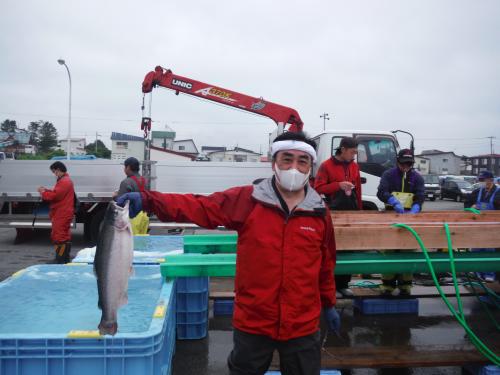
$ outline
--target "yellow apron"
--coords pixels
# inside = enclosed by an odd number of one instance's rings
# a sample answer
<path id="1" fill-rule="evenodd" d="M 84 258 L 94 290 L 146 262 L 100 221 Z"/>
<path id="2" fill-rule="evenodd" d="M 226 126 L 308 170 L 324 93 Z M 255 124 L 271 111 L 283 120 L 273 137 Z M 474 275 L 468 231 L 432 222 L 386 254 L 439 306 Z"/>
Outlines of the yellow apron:
<path id="1" fill-rule="evenodd" d="M 141 211 L 137 216 L 132 219 L 131 220 L 131 224 L 133 235 L 142 235 L 147 234 L 149 225 L 149 218 L 145 212 Z"/>
<path id="2" fill-rule="evenodd" d="M 411 209 L 413 202 L 414 194 L 412 193 L 408 193 L 404 192 L 404 182 L 406 174 L 407 173 L 403 174 L 401 192 L 392 192 L 392 194 L 401 204 L 405 209 Z"/>

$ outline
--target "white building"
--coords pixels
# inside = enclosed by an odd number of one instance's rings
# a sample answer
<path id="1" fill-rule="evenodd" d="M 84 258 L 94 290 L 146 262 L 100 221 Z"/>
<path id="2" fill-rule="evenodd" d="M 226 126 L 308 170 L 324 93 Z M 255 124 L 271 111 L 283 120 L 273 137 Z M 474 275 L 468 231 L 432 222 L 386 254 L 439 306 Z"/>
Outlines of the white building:
<path id="1" fill-rule="evenodd" d="M 196 159 L 196 155 L 193 155 L 174 151 L 162 148 L 151 146 L 150 155 L 150 159 L 153 161 L 192 161 Z"/>
<path id="2" fill-rule="evenodd" d="M 210 161 L 217 161 L 240 162 L 260 162 L 261 154 L 253 152 L 253 151 L 237 147 L 231 150 L 227 150 L 215 151 L 207 153 L 207 155 L 210 159 Z"/>
<path id="3" fill-rule="evenodd" d="M 414 168 L 421 174 L 427 175 L 430 171 L 430 159 L 425 157 L 417 156 L 414 157 L 415 163 Z"/>
<path id="4" fill-rule="evenodd" d="M 86 143 L 86 139 L 84 138 L 71 138 L 70 141 L 70 155 L 86 155 L 86 151 L 85 149 Z M 62 138 L 58 142 L 58 149 L 65 151 L 63 152 L 67 152 L 67 139 Z"/>
<path id="5" fill-rule="evenodd" d="M 173 145 L 176 134 L 174 131 L 169 128 L 167 129 L 169 130 L 161 131 L 152 131 L 151 134 L 151 138 L 152 146 L 154 146 L 160 148 L 173 150 Z"/>
<path id="6" fill-rule="evenodd" d="M 194 139 L 187 139 L 183 140 L 175 140 L 173 141 L 172 150 L 177 152 L 186 153 L 198 155 L 198 150 L 193 140 Z"/>
<path id="7" fill-rule="evenodd" d="M 112 132 L 111 138 L 112 144 L 111 160 L 124 160 L 130 157 L 134 157 L 141 161 L 144 160 L 145 145 L 144 138 L 137 136 L 129 135 L 121 133 Z"/>

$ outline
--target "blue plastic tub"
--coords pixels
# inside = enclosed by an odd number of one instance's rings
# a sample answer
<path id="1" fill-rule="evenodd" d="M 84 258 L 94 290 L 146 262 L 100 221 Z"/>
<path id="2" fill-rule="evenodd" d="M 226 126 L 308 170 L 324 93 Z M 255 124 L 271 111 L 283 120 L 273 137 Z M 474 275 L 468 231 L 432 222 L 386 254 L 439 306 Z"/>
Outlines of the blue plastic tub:
<path id="1" fill-rule="evenodd" d="M 233 315 L 234 304 L 234 300 L 232 299 L 227 300 L 225 299 L 215 299 L 214 302 L 213 306 L 213 310 L 214 316 L 224 316 Z"/>
<path id="2" fill-rule="evenodd" d="M 359 298 L 354 300 L 353 306 L 364 314 L 391 314 L 414 313 L 418 314 L 419 305 L 418 300 L 413 298 L 407 299 L 363 299 Z"/>
<path id="3" fill-rule="evenodd" d="M 206 337 L 207 333 L 208 324 L 206 319 L 197 323 L 191 323 L 187 324 L 177 323 L 177 338 L 182 340 L 201 339 Z"/>
<path id="4" fill-rule="evenodd" d="M 206 310 L 199 311 L 181 312 L 178 311 L 176 314 L 177 320 L 177 324 L 200 324 L 198 323 L 205 321 L 206 323 L 208 316 L 208 310 L 204 309 Z"/>
<path id="5" fill-rule="evenodd" d="M 102 313 L 97 307 L 97 285 L 91 266 L 82 264 L 78 266 L 48 265 L 31 267 L 0 283 L 0 375 L 56 375 L 147 374 L 162 375 L 171 373 L 171 361 L 175 348 L 175 295 L 172 282 L 162 282 L 159 266 L 136 266 L 129 282 L 128 304 L 119 310 L 118 333 L 114 336 L 99 336 L 96 330 Z"/>
<path id="6" fill-rule="evenodd" d="M 208 307 L 208 291 L 203 291 L 205 292 L 185 293 L 177 292 L 176 295 L 177 299 L 176 303 L 176 307 L 178 312 L 189 312 L 206 310 Z"/>

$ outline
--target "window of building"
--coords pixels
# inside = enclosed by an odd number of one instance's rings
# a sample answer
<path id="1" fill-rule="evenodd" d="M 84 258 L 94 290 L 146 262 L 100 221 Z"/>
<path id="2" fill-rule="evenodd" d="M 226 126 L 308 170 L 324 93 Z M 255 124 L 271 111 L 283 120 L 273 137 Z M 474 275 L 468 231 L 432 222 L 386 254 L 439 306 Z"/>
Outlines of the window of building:
<path id="1" fill-rule="evenodd" d="M 444 158 L 445 159 L 442 159 L 443 164 L 444 163 L 448 162 L 448 159 Z"/>
<path id="2" fill-rule="evenodd" d="M 479 164 L 479 160 L 477 159 L 473 159 L 473 165 L 477 165 L 476 166 Z"/>
<path id="3" fill-rule="evenodd" d="M 487 165 L 488 163 L 488 159 L 486 158 L 482 158 L 482 165 Z"/>
<path id="4" fill-rule="evenodd" d="M 123 142 L 117 141 L 116 144 L 116 148 L 119 149 L 128 149 L 128 142 Z"/>
<path id="5" fill-rule="evenodd" d="M 428 162 L 426 160 L 422 160 L 421 159 L 420 164 L 425 164 Z"/>
<path id="6" fill-rule="evenodd" d="M 181 151 L 185 150 L 185 146 L 180 145 L 179 147 L 179 151 Z"/>

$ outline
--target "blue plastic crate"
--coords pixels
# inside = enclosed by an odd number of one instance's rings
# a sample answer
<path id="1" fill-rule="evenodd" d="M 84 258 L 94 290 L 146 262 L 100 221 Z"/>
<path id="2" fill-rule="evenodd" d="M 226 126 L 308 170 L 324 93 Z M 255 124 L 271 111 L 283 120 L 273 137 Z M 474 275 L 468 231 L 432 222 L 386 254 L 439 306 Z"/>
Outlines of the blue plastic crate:
<path id="1" fill-rule="evenodd" d="M 184 293 L 176 292 L 176 306 L 177 312 L 190 312 L 206 310 L 208 309 L 208 291 L 197 293 Z"/>
<path id="2" fill-rule="evenodd" d="M 177 320 L 177 324 L 189 324 L 198 323 L 203 321 L 207 321 L 208 315 L 208 310 L 204 309 L 206 310 L 199 311 L 177 312 L 176 314 Z"/>
<path id="3" fill-rule="evenodd" d="M 176 280 L 176 288 L 178 293 L 195 293 L 204 292 L 209 290 L 209 277 L 178 277 Z"/>
<path id="4" fill-rule="evenodd" d="M 321 370 L 320 373 L 320 375 L 341 375 L 341 371 L 337 370 Z M 266 375 L 279 375 L 282 373 L 279 371 L 269 371 L 264 374 Z"/>
<path id="5" fill-rule="evenodd" d="M 418 299 L 410 298 L 412 299 L 363 299 L 359 298 L 354 300 L 353 306 L 364 314 L 370 315 L 371 314 L 391 314 L 414 313 L 418 313 L 419 306 Z"/>
<path id="6" fill-rule="evenodd" d="M 220 315 L 224 316 L 231 315 L 233 314 L 234 304 L 234 300 L 232 299 L 215 299 L 214 302 L 213 306 L 213 310 L 214 316 L 220 316 Z"/>
<path id="7" fill-rule="evenodd" d="M 0 325 L 0 375 L 86 375 L 145 374 L 162 375 L 171 373 L 171 361 L 175 348 L 176 326 L 174 286 L 172 282 L 162 283 L 158 266 L 137 266 L 129 282 L 129 304 L 120 310 L 118 333 L 113 337 L 109 336 L 84 338 L 81 333 L 69 338 L 69 329 L 96 330 L 101 312 L 96 308 L 97 298 L 97 289 L 92 266 L 84 265 L 70 267 L 61 265 L 41 265 L 28 268 L 23 272 L 0 283 L 0 313 L 3 318 Z M 145 311 L 145 330 L 133 332 L 128 329 L 127 319 L 134 319 L 139 311 Z M 137 309 L 138 293 L 147 295 L 147 305 L 151 304 L 151 309 Z M 75 306 L 67 306 L 67 293 L 74 299 Z M 26 296 L 35 302 L 31 304 L 22 302 Z M 34 324 L 18 324 L 28 320 Z M 33 314 L 37 314 L 37 319 L 28 318 Z M 13 324 L 18 327 L 18 331 L 12 330 Z M 48 301 L 51 309 L 44 309 Z M 61 321 L 55 316 L 65 316 Z M 21 332 L 24 328 L 27 333 L 8 333 Z M 7 311 L 12 312 L 12 317 L 8 315 Z M 70 284 L 72 288 L 63 287 Z"/>
<path id="8" fill-rule="evenodd" d="M 208 324 L 207 320 L 196 323 L 186 324 L 181 323 L 177 323 L 177 338 L 182 340 L 189 339 L 201 339 L 206 337 L 207 333 Z"/>

